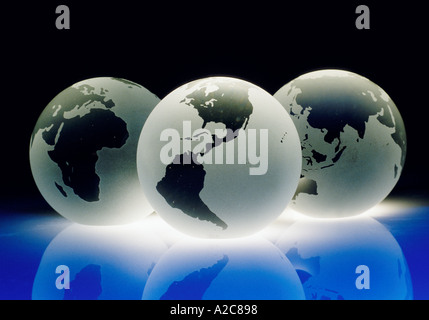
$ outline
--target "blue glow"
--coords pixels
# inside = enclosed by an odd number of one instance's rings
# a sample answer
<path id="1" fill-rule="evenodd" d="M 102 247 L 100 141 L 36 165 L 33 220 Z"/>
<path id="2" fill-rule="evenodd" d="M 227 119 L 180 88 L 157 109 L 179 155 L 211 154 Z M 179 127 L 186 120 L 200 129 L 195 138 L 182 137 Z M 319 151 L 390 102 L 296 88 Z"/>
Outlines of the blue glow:
<path id="1" fill-rule="evenodd" d="M 372 230 L 374 236 L 359 237 L 357 231 L 355 239 L 345 237 L 337 249 L 331 249 L 338 256 L 329 258 L 330 247 L 336 238 L 325 238 L 326 243 L 322 244 L 316 233 L 308 232 L 305 238 L 307 242 L 301 245 L 302 238 L 297 237 L 300 225 L 327 226 L 327 221 L 297 219 L 286 223 L 281 219 L 254 237 L 226 240 L 204 240 L 187 237 L 175 232 L 157 216 L 152 216 L 138 224 L 116 227 L 86 227 L 71 223 L 59 216 L 22 213 L 0 214 L 0 299 L 60 299 L 69 298 L 92 299 L 299 299 L 304 298 L 302 290 L 306 291 L 306 298 L 329 299 L 346 299 L 351 296 L 347 291 L 339 292 L 344 286 L 324 286 L 320 277 L 330 277 L 325 268 L 329 264 L 347 267 L 347 262 L 355 259 L 353 263 L 367 264 L 371 272 L 371 287 L 367 292 L 367 299 L 380 299 L 389 298 L 386 292 L 378 291 L 377 286 L 399 283 L 402 287 L 402 298 L 429 299 L 429 279 L 426 274 L 429 267 L 429 207 L 420 205 L 405 205 L 400 208 L 390 207 L 391 212 L 361 218 L 361 225 Z M 60 274 L 55 273 L 55 268 L 63 263 L 70 268 L 70 291 L 57 289 L 54 284 Z M 350 291 L 359 275 L 353 270 L 349 275 L 337 275 L 351 283 Z M 289 242 L 298 241 L 298 245 L 283 252 L 281 242 L 289 236 Z M 363 288 L 353 297 L 365 299 Z M 318 247 L 325 252 L 318 256 L 310 250 L 317 251 Z M 360 226 L 356 221 L 350 220 L 351 225 Z M 317 291 L 319 295 L 308 295 Z"/>

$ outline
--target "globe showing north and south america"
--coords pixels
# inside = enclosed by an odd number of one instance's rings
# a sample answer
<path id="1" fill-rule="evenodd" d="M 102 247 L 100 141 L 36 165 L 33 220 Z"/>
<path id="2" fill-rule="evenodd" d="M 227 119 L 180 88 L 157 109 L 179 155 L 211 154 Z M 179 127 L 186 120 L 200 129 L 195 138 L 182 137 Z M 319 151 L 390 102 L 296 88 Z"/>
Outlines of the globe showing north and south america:
<path id="1" fill-rule="evenodd" d="M 144 192 L 156 212 L 166 221 L 178 230 L 194 236 L 219 238 L 249 235 L 261 229 L 274 220 L 282 213 L 296 190 L 301 170 L 301 152 L 298 134 L 290 117 L 279 102 L 270 94 L 252 83 L 239 79 L 227 77 L 213 77 L 196 80 L 179 87 L 163 98 L 150 115 L 142 130 L 137 153 L 138 172 Z"/>
<path id="2" fill-rule="evenodd" d="M 61 91 L 44 109 L 35 126 L 30 143 L 30 163 L 33 176 L 37 186 L 45 199 L 58 213 L 75 222 L 93 225 L 106 225 L 128 223 L 144 217 L 153 212 L 140 186 L 136 165 L 136 153 L 138 140 L 142 127 L 148 116 L 160 99 L 140 85 L 125 79 L 104 77 L 83 80 Z"/>

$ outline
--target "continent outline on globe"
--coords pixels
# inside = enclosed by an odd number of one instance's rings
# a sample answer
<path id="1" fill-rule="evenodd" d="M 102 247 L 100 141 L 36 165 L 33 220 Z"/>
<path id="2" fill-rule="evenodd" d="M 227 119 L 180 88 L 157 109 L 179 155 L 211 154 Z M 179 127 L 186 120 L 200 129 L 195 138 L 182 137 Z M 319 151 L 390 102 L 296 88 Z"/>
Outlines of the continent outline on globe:
<path id="1" fill-rule="evenodd" d="M 286 207 L 297 185 L 301 168 L 301 153 L 298 135 L 290 117 L 279 102 L 270 94 L 258 86 L 241 79 L 226 77 L 209 77 L 187 83 L 177 88 L 164 97 L 151 114 L 144 126 L 139 140 L 138 157 L 138 170 L 143 189 L 156 212 L 170 224 L 177 229 L 198 237 L 228 238 L 246 235 L 259 229 L 269 221 L 274 220 Z M 260 184 L 267 185 L 259 189 Z"/>
<path id="2" fill-rule="evenodd" d="M 193 218 L 210 222 L 224 230 L 228 228 L 228 224 L 218 217 L 201 199 L 199 195 L 204 186 L 204 182 L 205 172 L 203 163 L 195 163 L 196 155 L 191 152 L 186 152 L 176 156 L 172 163 L 166 166 L 165 175 L 157 184 L 156 189 L 164 198 L 171 207 L 179 209 L 185 214 Z M 221 143 L 225 143 L 237 138 L 241 129 L 245 130 L 253 111 L 253 106 L 249 100 L 248 91 L 245 95 L 241 89 L 234 92 L 240 94 L 240 98 L 235 103 L 238 107 L 238 112 L 226 98 L 224 102 L 225 92 L 233 90 L 236 85 L 233 81 L 224 83 L 218 83 L 216 88 L 211 87 L 210 91 L 206 85 L 193 91 L 179 102 L 197 110 L 199 116 L 203 121 L 203 130 L 209 122 L 224 124 L 226 129 L 234 133 L 225 135 L 221 140 L 213 134 L 212 144 L 206 146 L 206 150 L 199 153 L 203 155 L 219 145 Z M 181 174 L 183 170 L 195 172 L 195 174 Z M 190 194 L 193 196 L 193 200 L 188 199 Z M 242 110 L 245 114 L 237 116 Z M 201 177 L 195 181 L 195 176 Z M 185 179 L 190 176 L 194 179 Z"/>
<path id="3" fill-rule="evenodd" d="M 382 88 L 363 76 L 344 70 L 327 69 L 310 72 L 296 78 L 285 85 L 274 94 L 291 116 L 300 136 L 303 159 L 301 177 L 298 187 L 292 199 L 291 207 L 300 212 L 310 215 L 335 217 L 352 215 L 362 213 L 385 198 L 394 187 L 404 166 L 406 154 L 406 135 L 402 118 L 394 102 Z M 365 195 L 365 189 L 372 189 L 379 191 Z M 368 172 L 376 173 L 380 176 L 374 179 Z M 358 203 L 360 198 L 362 205 L 356 206 L 351 203 Z M 384 178 L 385 184 L 380 183 Z M 337 170 L 343 172 L 344 177 Z M 336 201 L 341 202 L 337 206 Z"/>
<path id="4" fill-rule="evenodd" d="M 61 101 L 52 105 L 51 123 L 47 121 L 47 117 L 40 119 L 32 134 L 30 145 L 32 147 L 35 135 L 39 130 L 43 130 L 42 137 L 46 143 L 54 148 L 48 152 L 50 159 L 57 164 L 62 173 L 62 182 L 73 190 L 75 194 L 83 200 L 88 202 L 99 201 L 99 186 L 100 178 L 97 174 L 95 166 L 98 159 L 97 152 L 103 148 L 121 148 L 126 142 L 129 136 L 126 123 L 110 110 L 116 104 L 110 99 L 106 100 L 105 94 L 109 90 L 101 88 L 97 94 L 94 87 L 85 83 L 76 87 L 72 86 L 64 90 Z M 68 196 L 65 190 L 58 182 L 54 181 L 58 190 L 64 197 Z M 75 127 L 83 127 L 88 129 L 77 136 Z M 69 104 L 65 97 L 73 96 L 73 104 Z M 102 124 L 98 123 L 100 119 L 104 120 Z M 106 127 L 109 131 L 106 136 Z"/>
<path id="5" fill-rule="evenodd" d="M 330 159 L 332 163 L 325 164 L 319 168 L 322 169 L 331 166 L 340 159 L 342 154 L 348 146 L 341 146 L 341 133 L 344 133 L 344 129 L 347 125 L 356 130 L 360 139 L 364 139 L 367 124 L 370 116 L 375 116 L 379 122 L 389 128 L 395 128 L 395 121 L 391 107 L 387 104 L 382 103 L 378 104 L 380 110 L 370 110 L 357 120 L 352 118 L 358 116 L 361 112 L 354 111 L 350 112 L 346 109 L 339 107 L 334 111 L 326 113 L 323 107 L 318 107 L 307 101 L 320 100 L 323 106 L 323 96 L 317 99 L 308 95 L 312 93 L 310 89 L 306 92 L 307 96 L 302 92 L 302 79 L 298 79 L 293 80 L 289 93 L 294 94 L 294 100 L 296 104 L 289 106 L 291 116 L 299 119 L 302 117 L 306 118 L 308 123 L 312 128 L 319 129 L 324 136 L 324 140 L 330 144 L 336 143 L 335 150 L 335 154 L 331 155 Z M 311 144 L 307 143 L 308 137 L 307 133 L 302 140 L 302 147 L 309 155 L 304 156 L 306 167 L 313 167 L 314 163 L 323 163 L 329 159 L 327 155 L 316 151 Z M 350 95 L 354 95 L 369 99 L 375 102 L 380 99 L 386 102 L 390 100 L 384 91 L 380 87 L 377 95 L 370 90 L 362 91 L 361 96 L 355 94 L 355 88 L 351 88 L 350 92 L 344 92 L 344 99 L 346 100 Z M 406 152 L 405 139 L 397 129 L 391 135 L 393 140 L 399 145 L 402 150 L 401 164 L 403 167 Z M 353 109 L 361 111 L 364 103 L 360 105 L 352 105 Z M 339 106 L 346 104 L 347 102 L 340 101 Z M 330 77 L 326 77 L 325 82 L 329 82 Z M 332 93 L 326 92 L 327 97 Z M 295 108 L 301 109 L 298 113 Z M 337 118 L 332 121 L 332 117 Z M 305 171 L 310 169 L 302 169 Z"/>
<path id="6" fill-rule="evenodd" d="M 153 211 L 141 187 L 137 171 L 136 157 L 139 137 L 145 121 L 160 99 L 141 85 L 125 79 L 110 77 L 96 77 L 79 81 L 58 93 L 46 106 L 39 116 L 29 141 L 29 156 L 31 171 L 36 185 L 46 202 L 59 214 L 72 221 L 87 225 L 115 225 L 134 222 L 147 216 Z"/>

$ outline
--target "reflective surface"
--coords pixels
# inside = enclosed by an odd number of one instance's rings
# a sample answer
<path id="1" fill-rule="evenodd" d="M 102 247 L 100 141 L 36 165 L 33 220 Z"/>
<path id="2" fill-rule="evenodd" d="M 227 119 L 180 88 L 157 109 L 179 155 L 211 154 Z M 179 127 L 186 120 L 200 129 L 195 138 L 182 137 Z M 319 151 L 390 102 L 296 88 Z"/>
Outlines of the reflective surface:
<path id="1" fill-rule="evenodd" d="M 32 294 L 32 299 L 62 299 L 66 300 L 83 299 L 139 299 L 148 277 L 158 260 L 167 249 L 167 245 L 156 234 L 139 224 L 125 226 L 103 227 L 95 227 L 72 224 L 59 233 L 49 244 L 43 255 L 34 280 Z M 63 273 L 56 270 L 57 266 L 65 266 L 65 270 L 69 271 L 68 280 L 59 278 Z M 69 282 L 68 290 L 57 284 L 57 278 L 63 284 Z"/>
<path id="2" fill-rule="evenodd" d="M 429 226 L 429 206 L 407 201 L 385 201 L 369 212 L 359 217 L 326 220 L 310 218 L 287 210 L 277 220 L 255 236 L 228 240 L 204 240 L 186 236 L 176 231 L 154 214 L 139 222 L 131 225 L 102 227 L 77 225 L 55 214 L 38 215 L 34 213 L 2 214 L 0 226 L 0 249 L 2 257 L 0 264 L 0 299 L 7 299 L 254 299 L 429 299 L 427 272 L 429 265 L 427 247 L 429 240 L 426 230 Z"/>
<path id="3" fill-rule="evenodd" d="M 192 299 L 223 300 L 236 299 L 240 300 L 285 299 L 304 299 L 304 292 L 299 278 L 293 266 L 277 247 L 264 238 L 258 236 L 231 240 L 200 240 L 190 239 L 180 241 L 172 246 L 155 267 L 149 278 L 143 293 L 143 299 L 158 300 L 175 300 Z"/>
<path id="4" fill-rule="evenodd" d="M 302 281 L 307 299 L 333 299 L 338 300 L 349 299 L 412 299 L 413 295 L 411 281 L 407 263 L 399 245 L 390 232 L 381 224 L 372 218 L 365 216 L 356 218 L 325 220 L 302 220 L 294 223 L 286 229 L 276 244 L 289 259 L 295 267 Z"/>

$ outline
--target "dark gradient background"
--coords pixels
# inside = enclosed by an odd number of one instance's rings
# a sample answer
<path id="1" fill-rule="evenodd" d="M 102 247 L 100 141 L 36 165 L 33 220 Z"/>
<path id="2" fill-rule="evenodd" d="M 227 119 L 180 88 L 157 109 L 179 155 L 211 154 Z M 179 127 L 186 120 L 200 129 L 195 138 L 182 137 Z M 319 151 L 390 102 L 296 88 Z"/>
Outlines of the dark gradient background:
<path id="1" fill-rule="evenodd" d="M 403 117 L 407 132 L 408 148 L 405 166 L 399 181 L 391 196 L 426 201 L 429 197 L 429 171 L 427 163 L 428 132 L 427 79 L 428 73 L 427 19 L 421 2 L 409 1 L 400 4 L 365 1 L 370 9 L 370 30 L 357 30 L 355 25 L 357 1 L 334 2 L 330 1 L 219 1 L 208 3 L 201 1 L 39 1 L 2 4 L 0 20 L 2 68 L 0 182 L 0 214 L 16 216 L 22 213 L 45 212 L 51 210 L 38 191 L 31 175 L 28 152 L 30 137 L 38 116 L 53 97 L 68 86 L 87 78 L 102 76 L 120 77 L 139 83 L 161 98 L 182 84 L 200 78 L 215 75 L 233 76 L 252 82 L 273 94 L 286 83 L 304 73 L 318 69 L 333 68 L 345 69 L 365 76 L 383 88 L 395 102 Z M 55 8 L 62 3 L 68 5 L 71 13 L 71 30 L 57 30 Z"/>
<path id="2" fill-rule="evenodd" d="M 105 76 L 121 77 L 141 84 L 161 98 L 177 87 L 191 80 L 213 75 L 233 76 L 253 82 L 273 94 L 282 86 L 297 76 L 316 69 L 331 68 L 345 69 L 365 76 L 383 88 L 395 102 L 404 119 L 408 138 L 408 151 L 405 169 L 394 193 L 427 191 L 428 170 L 425 166 L 428 109 L 426 84 L 428 48 L 425 43 L 426 25 L 423 10 L 415 2 L 399 5 L 368 4 L 370 11 L 370 30 L 356 30 L 355 23 L 357 2 L 268 1 L 251 3 L 232 1 L 221 1 L 211 7 L 195 1 L 188 2 L 158 1 L 154 4 L 148 1 L 94 2 L 70 2 L 71 30 L 59 30 L 55 29 L 55 9 L 59 1 L 3 6 L 1 13 L 3 81 L 1 137 L 2 141 L 1 169 L 2 173 L 1 194 L 4 199 L 40 198 L 32 179 L 28 161 L 28 146 L 31 133 L 40 113 L 53 97 L 71 84 L 90 77 Z"/>

